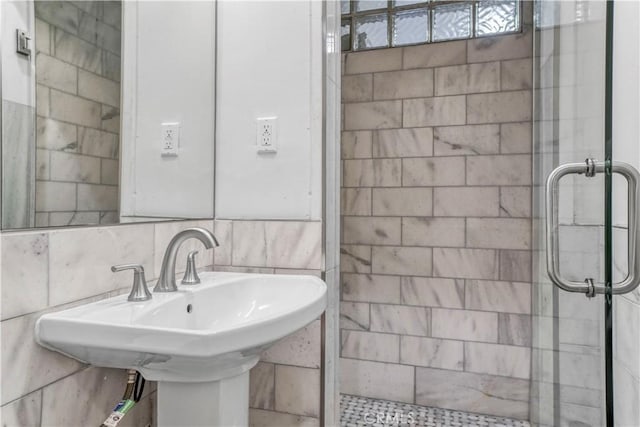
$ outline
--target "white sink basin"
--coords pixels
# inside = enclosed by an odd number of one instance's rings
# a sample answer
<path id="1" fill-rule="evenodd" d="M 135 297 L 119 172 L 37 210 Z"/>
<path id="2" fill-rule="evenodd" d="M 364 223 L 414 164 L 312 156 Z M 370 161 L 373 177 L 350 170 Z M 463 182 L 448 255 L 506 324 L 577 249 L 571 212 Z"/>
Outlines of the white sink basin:
<path id="1" fill-rule="evenodd" d="M 200 274 L 202 283 L 198 285 L 180 286 L 178 292 L 154 293 L 152 300 L 141 302 L 128 302 L 125 295 L 42 316 L 36 324 L 36 336 L 40 344 L 92 365 L 119 368 L 136 368 L 149 380 L 196 382 L 210 381 L 234 375 L 255 365 L 260 352 L 277 340 L 307 325 L 324 311 L 326 304 L 326 284 L 314 276 L 265 275 L 211 272 Z"/>
<path id="2" fill-rule="evenodd" d="M 266 275 L 213 272 L 200 273 L 202 284 L 180 286 L 178 292 L 154 293 L 152 300 L 141 302 L 128 302 L 125 295 L 42 316 L 36 324 L 36 338 L 41 345 L 93 365 L 105 367 L 138 369 L 148 380 L 159 381 L 160 400 L 164 383 L 181 383 L 181 389 L 171 390 L 167 387 L 166 399 L 184 396 L 189 383 L 205 383 L 191 389 L 210 394 L 228 378 L 226 390 L 241 388 L 241 393 L 248 392 L 248 370 L 258 362 L 260 353 L 276 341 L 300 329 L 319 317 L 326 307 L 326 284 L 314 276 Z M 214 425 L 225 422 L 240 425 L 243 421 L 228 420 L 218 414 L 218 422 L 203 420 L 204 425 Z M 163 424 L 177 426 L 168 413 Z M 188 420 L 190 425 L 200 425 L 197 420 Z M 183 404 L 178 412 L 184 414 Z"/>

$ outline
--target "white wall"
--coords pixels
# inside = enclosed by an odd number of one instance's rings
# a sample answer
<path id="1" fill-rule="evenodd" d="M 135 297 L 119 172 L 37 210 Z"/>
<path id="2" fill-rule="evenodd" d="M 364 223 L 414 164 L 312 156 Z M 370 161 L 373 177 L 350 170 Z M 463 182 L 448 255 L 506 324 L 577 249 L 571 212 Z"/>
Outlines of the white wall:
<path id="1" fill-rule="evenodd" d="M 27 30 L 33 37 L 35 32 L 34 21 L 34 5 L 32 0 L 23 1 L 0 1 L 0 9 L 3 47 L 2 52 L 2 98 L 12 102 L 35 107 L 35 85 L 32 80 L 35 70 L 35 41 L 31 39 L 32 56 L 29 58 L 16 53 L 16 29 Z"/>
<path id="2" fill-rule="evenodd" d="M 216 218 L 275 219 L 321 219 L 322 119 L 322 3 L 310 1 L 268 2 L 219 1 L 218 6 L 217 42 L 218 46 L 217 68 L 216 193 Z M 256 117 L 278 116 L 278 152 L 274 154 L 258 154 L 256 148 Z"/>
<path id="3" fill-rule="evenodd" d="M 123 107 L 121 216 L 213 218 L 213 196 L 215 91 L 215 3 L 190 1 L 143 1 L 124 3 L 123 59 Z M 178 157 L 162 157 L 160 151 L 161 122 L 181 122 L 180 148 Z"/>

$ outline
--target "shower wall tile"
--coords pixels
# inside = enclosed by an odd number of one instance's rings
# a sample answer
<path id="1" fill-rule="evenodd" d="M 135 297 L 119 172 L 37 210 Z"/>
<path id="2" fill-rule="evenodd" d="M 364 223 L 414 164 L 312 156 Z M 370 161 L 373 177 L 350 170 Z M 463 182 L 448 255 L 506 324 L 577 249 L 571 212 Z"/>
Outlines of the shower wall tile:
<path id="1" fill-rule="evenodd" d="M 500 150 L 500 125 L 471 125 L 469 126 L 462 126 L 436 127 L 433 132 L 434 140 L 434 155 L 439 156 L 472 155 L 475 154 L 497 154 Z"/>
<path id="2" fill-rule="evenodd" d="M 101 107 L 99 103 L 51 89 L 51 114 L 52 118 L 71 123 L 90 127 L 99 128 L 101 123 Z"/>
<path id="3" fill-rule="evenodd" d="M 399 363 L 399 348 L 400 336 L 384 333 L 375 333 L 346 330 L 342 332 L 341 350 L 343 357 L 376 361 L 385 362 Z"/>
<path id="4" fill-rule="evenodd" d="M 78 72 L 76 67 L 47 55 L 43 53 L 38 53 L 36 61 L 36 77 L 37 83 L 47 87 L 56 89 L 75 94 L 77 89 Z"/>
<path id="5" fill-rule="evenodd" d="M 415 69 L 417 70 L 397 71 L 382 73 L 375 73 L 373 81 L 373 95 L 375 100 L 398 99 L 428 97 L 433 96 L 434 92 L 434 81 L 432 69 Z"/>
<path id="6" fill-rule="evenodd" d="M 407 365 L 420 366 L 462 371 L 464 362 L 464 342 L 458 341 L 416 337 L 410 336 L 402 336 L 400 346 L 400 362 Z"/>
<path id="7" fill-rule="evenodd" d="M 319 419 L 317 418 L 303 416 L 257 409 L 250 409 L 249 414 L 249 425 L 253 427 L 280 427 L 284 426 L 307 427 L 319 427 Z"/>
<path id="8" fill-rule="evenodd" d="M 391 158 L 420 157 L 431 156 L 433 152 L 433 128 L 425 128 L 401 129 L 380 130 L 373 132 L 372 157 Z"/>
<path id="9" fill-rule="evenodd" d="M 462 372 L 425 368 L 416 368 L 416 403 L 423 405 L 476 412 L 527 420 L 528 416 L 529 382 L 525 380 Z"/>
<path id="10" fill-rule="evenodd" d="M 432 336 L 441 338 L 456 339 L 468 341 L 498 342 L 498 318 L 497 313 L 465 310 L 437 309 L 432 309 Z"/>
<path id="11" fill-rule="evenodd" d="M 416 305 L 432 307 L 459 308 L 463 308 L 465 299 L 464 280 L 458 279 L 425 278 L 419 277 L 405 277 L 401 277 L 401 303 L 405 305 Z"/>
<path id="12" fill-rule="evenodd" d="M 291 413 L 306 416 L 319 417 L 320 407 L 320 370 L 280 365 L 276 365 L 275 397 L 275 409 L 280 412 Z"/>
<path id="13" fill-rule="evenodd" d="M 342 299 L 346 301 L 354 301 L 384 303 L 399 303 L 400 299 L 400 277 L 379 275 L 363 274 L 342 274 Z"/>
<path id="14" fill-rule="evenodd" d="M 378 101 L 374 102 L 366 102 L 350 104 L 345 104 L 345 130 L 373 129 L 396 128 L 401 126 L 402 120 L 402 103 L 399 101 Z"/>
<path id="15" fill-rule="evenodd" d="M 261 360 L 278 364 L 284 364 L 310 368 L 320 368 L 320 352 L 321 322 L 317 320 L 304 328 L 281 340 L 262 353 Z"/>
<path id="16" fill-rule="evenodd" d="M 403 365 L 340 358 L 340 389 L 342 393 L 359 395 L 367 397 L 386 399 L 402 402 L 414 403 L 414 367 Z"/>
<path id="17" fill-rule="evenodd" d="M 518 34 L 344 54 L 343 107 L 347 114 L 347 132 L 343 132 L 343 193 L 341 267 L 342 391 L 351 394 L 418 403 L 527 419 L 531 333 L 531 242 L 532 62 L 531 30 Z M 400 123 L 389 119 L 391 103 L 402 103 Z M 406 382 L 387 381 L 392 375 L 406 376 Z M 501 361 L 501 357 L 520 358 L 516 363 Z M 411 380 L 412 370 L 416 372 L 415 391 Z M 579 345 L 563 335 L 568 345 Z"/>
<path id="18" fill-rule="evenodd" d="M 500 62 L 486 62 L 488 63 L 473 64 L 447 67 L 437 68 L 435 76 L 435 95 L 440 96 L 472 93 L 493 92 L 499 91 L 500 87 Z"/>

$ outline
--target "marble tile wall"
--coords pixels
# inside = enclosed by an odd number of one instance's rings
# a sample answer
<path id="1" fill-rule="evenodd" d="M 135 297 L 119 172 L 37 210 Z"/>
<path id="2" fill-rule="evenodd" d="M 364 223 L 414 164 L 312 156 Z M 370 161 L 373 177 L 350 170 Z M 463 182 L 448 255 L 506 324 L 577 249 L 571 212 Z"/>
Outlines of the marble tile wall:
<path id="1" fill-rule="evenodd" d="M 2 233 L 1 308 L 2 352 L 0 366 L 2 374 L 0 425 L 23 426 L 62 425 L 76 426 L 101 423 L 122 392 L 123 371 L 90 367 L 41 347 L 34 341 L 34 324 L 41 314 L 104 298 L 129 291 L 131 278 L 110 273 L 110 265 L 126 262 L 143 263 L 150 283 L 157 278 L 163 253 L 170 238 L 181 229 L 197 226 L 213 229 L 221 244 L 215 251 L 205 251 L 200 242 L 187 242 L 178 256 L 184 258 L 189 250 L 199 249 L 201 254 L 197 259 L 201 268 L 215 264 L 217 270 L 291 274 L 321 274 L 322 227 L 320 222 L 273 221 L 221 221 L 206 220 L 122 225 L 109 227 L 66 229 Z M 320 406 L 320 320 L 316 320 L 304 329 L 278 343 L 264 353 L 261 362 L 251 373 L 251 425 L 319 425 Z M 155 401 L 155 387 L 151 383 L 144 398 L 124 424 L 139 427 L 152 424 Z M 257 250 L 253 249 L 257 238 L 265 244 Z M 64 396 L 76 396 L 67 401 Z"/>
<path id="2" fill-rule="evenodd" d="M 532 36 L 527 27 L 522 34 L 343 54 L 342 101 L 345 113 L 342 140 L 343 177 L 342 196 L 341 392 L 351 394 L 528 420 L 531 352 L 531 190 Z"/>
<path id="3" fill-rule="evenodd" d="M 60 1 L 36 1 L 36 96 L 37 100 L 36 147 L 36 226 L 59 226 L 79 224 L 106 224 L 118 222 L 119 142 L 121 1 L 90 1 L 82 2 Z"/>
<path id="4" fill-rule="evenodd" d="M 321 414 L 321 320 L 317 319 L 302 330 L 284 339 L 263 353 L 261 360 L 250 373 L 250 426 L 319 426 Z M 214 252 L 214 270 L 221 271 L 253 272 L 267 274 L 310 274 L 320 276 L 323 268 L 322 253 L 322 243 L 323 235 L 321 222 L 216 220 L 214 232 L 220 241 L 229 242 Z"/>

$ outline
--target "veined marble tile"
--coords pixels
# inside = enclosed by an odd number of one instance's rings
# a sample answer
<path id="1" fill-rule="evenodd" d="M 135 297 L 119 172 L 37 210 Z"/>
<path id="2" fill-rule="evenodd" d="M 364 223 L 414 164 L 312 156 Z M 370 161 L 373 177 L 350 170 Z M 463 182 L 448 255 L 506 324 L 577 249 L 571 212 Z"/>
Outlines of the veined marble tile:
<path id="1" fill-rule="evenodd" d="M 402 160 L 402 184 L 405 186 L 451 186 L 464 185 L 465 181 L 465 157 L 444 157 L 442 158 L 407 158 Z"/>
<path id="2" fill-rule="evenodd" d="M 342 187 L 396 187 L 400 186 L 402 182 L 401 169 L 402 164 L 400 159 L 362 159 L 358 160 L 345 160 L 343 163 L 343 174 Z"/>
<path id="3" fill-rule="evenodd" d="M 89 100 L 51 89 L 51 117 L 63 121 L 71 123 L 90 127 L 99 128 L 101 124 L 101 109 L 100 104 Z"/>
<path id="4" fill-rule="evenodd" d="M 35 41 L 36 51 L 45 53 L 49 55 L 51 48 L 51 26 L 46 22 L 40 19 L 36 18 L 35 21 Z"/>
<path id="5" fill-rule="evenodd" d="M 118 207 L 118 186 L 91 184 L 78 184 L 77 193 L 77 210 L 86 210 L 115 211 Z"/>
<path id="6" fill-rule="evenodd" d="M 402 105 L 403 109 L 402 126 L 408 128 L 426 126 L 434 126 L 461 125 L 466 123 L 465 100 L 465 96 L 444 96 L 442 97 L 437 97 L 403 100 Z M 481 95 L 472 95 L 476 97 Z"/>
<path id="7" fill-rule="evenodd" d="M 341 205 L 342 215 L 363 216 L 367 216 L 371 215 L 371 208 L 372 204 L 371 199 L 371 188 L 343 188 L 341 191 Z"/>
<path id="8" fill-rule="evenodd" d="M 103 11 L 103 19 L 105 23 L 120 30 L 121 26 L 122 5 L 121 1 L 111 1 L 104 4 Z"/>
<path id="9" fill-rule="evenodd" d="M 432 331 L 431 335 L 434 337 L 469 341 L 498 342 L 498 318 L 497 313 L 492 313 L 476 311 L 433 308 L 431 311 L 432 317 Z"/>
<path id="10" fill-rule="evenodd" d="M 347 53 L 345 56 L 345 74 L 352 74 L 367 73 L 385 71 L 398 70 L 402 68 L 402 49 L 385 49 L 381 50 Z"/>
<path id="11" fill-rule="evenodd" d="M 286 413 L 276 412 L 259 409 L 249 409 L 249 427 L 281 427 L 285 426 L 292 427 L 318 427 L 320 426 L 318 418 L 308 417 Z"/>
<path id="12" fill-rule="evenodd" d="M 433 307 L 460 308 L 464 308 L 464 280 L 459 279 L 426 278 L 416 277 L 401 277 L 401 303 L 407 305 L 417 305 Z"/>
<path id="13" fill-rule="evenodd" d="M 500 280 L 527 282 L 531 280 L 531 251 L 501 250 L 500 253 Z"/>
<path id="14" fill-rule="evenodd" d="M 46 150 L 36 149 L 36 180 L 50 180 L 50 151 Z"/>
<path id="15" fill-rule="evenodd" d="M 65 31 L 59 29 L 55 29 L 55 35 L 54 42 L 56 57 L 87 70 L 97 73 L 100 72 L 102 65 L 102 58 L 100 54 L 101 50 L 96 48 L 96 46 L 85 41 Z"/>
<path id="16" fill-rule="evenodd" d="M 35 208 L 37 212 L 60 211 L 75 211 L 77 206 L 76 201 L 76 184 L 72 183 L 68 183 L 48 181 L 36 181 L 36 199 Z"/>
<path id="17" fill-rule="evenodd" d="M 112 53 L 105 50 L 102 53 L 102 62 L 103 66 L 102 73 L 105 77 L 111 80 L 119 82 L 121 81 L 121 56 Z"/>
<path id="18" fill-rule="evenodd" d="M 120 85 L 116 82 L 113 81 L 82 70 L 79 70 L 77 85 L 79 95 L 102 103 L 116 107 L 120 107 Z"/>
<path id="19" fill-rule="evenodd" d="M 504 376 L 513 378 L 530 379 L 530 374 L 531 355 L 530 349 L 526 347 L 479 343 L 475 342 L 465 342 L 464 369 L 468 372 L 472 372 Z"/>
<path id="20" fill-rule="evenodd" d="M 340 304 L 340 329 L 361 330 L 368 330 L 370 326 L 370 317 L 369 315 L 370 311 L 369 304 L 367 303 L 348 302 L 342 301 Z"/>
<path id="21" fill-rule="evenodd" d="M 48 234 L 28 232 L 26 233 L 18 233 L 2 234 L 2 286 L 1 311 L 2 319 L 5 319 L 41 310 L 47 307 L 48 282 L 48 253 L 49 245 Z"/>
<path id="22" fill-rule="evenodd" d="M 449 41 L 445 43 L 426 44 L 415 46 L 409 46 L 404 48 L 404 58 L 403 63 L 405 69 L 420 68 L 426 68 L 450 65 L 463 64 L 466 62 L 466 41 Z"/>
<path id="23" fill-rule="evenodd" d="M 365 274 L 341 274 L 341 280 L 342 300 L 348 301 L 386 303 L 399 303 L 400 299 L 400 277 Z"/>
<path id="24" fill-rule="evenodd" d="M 396 335 L 348 330 L 343 330 L 341 344 L 341 356 L 348 358 L 386 362 L 399 363 L 399 349 L 400 337 Z"/>
<path id="25" fill-rule="evenodd" d="M 448 340 L 407 336 L 401 336 L 400 347 L 400 362 L 408 365 L 421 366 L 462 371 L 463 367 L 464 357 L 463 342 Z"/>
<path id="26" fill-rule="evenodd" d="M 112 158 L 117 158 L 118 156 L 119 139 L 117 134 L 111 133 L 89 128 L 79 127 L 78 132 L 79 149 L 81 153 L 94 156 Z"/>
<path id="27" fill-rule="evenodd" d="M 341 159 L 372 158 L 372 131 L 368 131 L 343 131 L 341 135 Z"/>
<path id="28" fill-rule="evenodd" d="M 521 123 L 505 123 L 500 126 L 500 147 L 501 153 L 506 154 L 521 153 L 526 154 L 532 152 L 532 130 L 530 122 L 523 122 Z"/>
<path id="29" fill-rule="evenodd" d="M 322 222 L 307 221 L 233 221 L 233 265 L 244 266 L 313 269 L 321 269 L 321 250 Z"/>
<path id="30" fill-rule="evenodd" d="M 390 217 L 343 217 L 343 235 L 342 242 L 348 244 L 401 244 L 401 219 Z"/>
<path id="31" fill-rule="evenodd" d="M 465 220 L 462 218 L 410 218 L 402 218 L 402 244 L 410 246 L 428 246 L 451 247 L 463 247 L 465 244 Z"/>
<path id="32" fill-rule="evenodd" d="M 529 411 L 529 382 L 526 380 L 445 370 L 425 368 L 416 368 L 416 403 L 423 405 L 508 417 L 527 420 Z"/>
<path id="33" fill-rule="evenodd" d="M 119 108 L 112 107 L 110 106 L 102 105 L 101 112 L 101 129 L 112 132 L 116 133 L 120 133 L 120 112 Z"/>
<path id="34" fill-rule="evenodd" d="M 439 96 L 500 91 L 500 62 L 485 62 L 484 63 L 453 66 L 437 68 L 435 71 L 435 95 Z"/>
<path id="35" fill-rule="evenodd" d="M 154 236 L 153 263 L 154 267 L 153 274 L 149 271 L 149 276 L 155 278 L 159 277 L 163 258 L 168 245 L 172 238 L 179 232 L 188 228 L 197 227 L 203 228 L 213 232 L 213 221 L 208 220 L 202 221 L 180 221 L 162 222 L 154 224 Z M 190 239 L 181 245 L 176 258 L 176 273 L 183 273 L 186 269 L 186 262 L 188 253 L 195 250 L 200 251 L 196 256 L 196 264 L 199 269 L 213 265 L 214 261 L 214 255 L 218 248 L 207 250 L 199 240 L 195 239 Z M 219 240 L 219 242 L 222 246 L 225 243 Z"/>
<path id="36" fill-rule="evenodd" d="M 48 87 L 40 85 L 36 85 L 36 112 L 38 116 L 47 117 L 49 116 L 50 112 L 49 108 L 50 104 L 50 90 Z"/>
<path id="37" fill-rule="evenodd" d="M 401 99 L 429 97 L 433 96 L 434 90 L 434 78 L 432 69 L 415 69 L 409 70 L 375 73 L 373 76 L 373 95 L 375 100 Z"/>
<path id="38" fill-rule="evenodd" d="M 499 153 L 500 147 L 500 127 L 497 125 L 469 125 L 465 126 L 452 126 L 438 127 L 434 128 L 434 155 L 439 156 L 486 154 L 495 154 Z"/>
<path id="39" fill-rule="evenodd" d="M 466 116 L 468 124 L 487 123 L 516 122 L 523 122 L 531 119 L 531 90 L 526 91 L 498 92 L 483 94 L 477 94 L 467 95 L 467 105 Z"/>
<path id="40" fill-rule="evenodd" d="M 340 252 L 340 267 L 342 272 L 363 273 L 371 273 L 371 246 L 353 245 L 341 245 Z"/>
<path id="41" fill-rule="evenodd" d="M 375 398 L 389 399 L 394 401 L 414 403 L 414 367 L 402 365 L 340 358 L 340 390 L 344 393 Z"/>
<path id="42" fill-rule="evenodd" d="M 433 272 L 435 277 L 463 278 L 480 279 L 496 279 L 498 276 L 498 255 L 495 250 L 475 249 L 439 248 L 433 248 Z"/>
<path id="43" fill-rule="evenodd" d="M 372 194 L 373 215 L 378 216 L 431 216 L 433 211 L 432 206 L 432 196 L 433 192 L 431 188 L 374 188 Z"/>
<path id="44" fill-rule="evenodd" d="M 527 347 L 532 345 L 531 315 L 508 314 L 500 313 L 498 315 L 498 342 L 502 344 L 525 346 Z"/>
<path id="45" fill-rule="evenodd" d="M 101 159 L 101 183 L 111 185 L 118 185 L 120 177 L 119 174 L 119 161 L 112 159 Z"/>
<path id="46" fill-rule="evenodd" d="M 341 86 L 341 95 L 342 103 L 351 102 L 356 102 L 371 101 L 373 97 L 373 78 L 372 74 L 360 74 L 356 75 L 350 75 L 342 77 Z"/>
<path id="47" fill-rule="evenodd" d="M 465 294 L 466 308 L 478 310 L 522 314 L 531 314 L 531 287 L 530 283 L 518 282 L 486 281 L 473 280 L 466 280 Z"/>
<path id="48" fill-rule="evenodd" d="M 275 365 L 271 363 L 259 362 L 250 372 L 250 388 L 249 407 L 252 408 L 268 409 L 273 410 L 275 405 Z"/>
<path id="49" fill-rule="evenodd" d="M 372 272 L 379 274 L 390 274 L 420 276 L 430 276 L 432 273 L 432 248 L 410 247 L 380 246 L 374 246 L 372 249 Z"/>
<path id="50" fill-rule="evenodd" d="M 373 135 L 373 157 L 380 157 L 384 158 L 393 157 L 427 157 L 433 155 L 433 141 L 434 137 L 432 128 L 414 128 L 412 129 L 388 129 L 375 131 Z"/>
<path id="51" fill-rule="evenodd" d="M 128 263 L 140 263 L 148 273 L 147 279 L 152 279 L 153 274 L 154 224 L 136 225 L 98 228 L 71 229 L 54 231 L 49 234 L 50 287 L 49 301 L 50 305 L 57 305 L 77 300 L 121 288 L 128 288 L 131 283 L 131 277 L 124 274 L 114 274 L 109 270 L 112 265 Z M 91 251 L 86 251 L 86 242 L 93 242 Z"/>
<path id="52" fill-rule="evenodd" d="M 345 104 L 345 130 L 362 130 L 392 128 L 397 128 L 402 126 L 402 120 L 403 108 L 402 101 L 380 101 Z"/>
<path id="53" fill-rule="evenodd" d="M 52 88 L 75 94 L 77 90 L 78 71 L 76 67 L 67 63 L 50 56 L 43 53 L 37 53 L 36 58 L 36 71 L 37 83 Z"/>
<path id="54" fill-rule="evenodd" d="M 57 150 L 71 152 L 78 152 L 78 143 L 77 126 L 55 120 L 37 117 L 37 130 L 36 139 L 37 147 L 52 150 Z"/>
<path id="55" fill-rule="evenodd" d="M 532 61 L 530 57 L 523 59 L 519 59 L 504 61 L 501 62 L 501 90 L 508 90 L 531 89 L 532 85 L 533 71 Z"/>
<path id="56" fill-rule="evenodd" d="M 531 221 L 527 218 L 468 218 L 466 238 L 467 247 L 498 249 L 505 249 L 526 250 L 531 248 Z"/>
<path id="57" fill-rule="evenodd" d="M 478 38 L 467 41 L 467 58 L 468 62 L 480 62 L 511 59 L 528 57 L 532 57 L 532 42 L 531 40 L 532 34 L 531 30 L 525 27 L 523 32 L 517 34 Z"/>
<path id="58" fill-rule="evenodd" d="M 35 3 L 35 15 L 42 20 L 63 29 L 68 32 L 73 34 L 77 33 L 78 27 L 78 10 L 69 2 L 57 2 L 37 1 Z"/>
<path id="59" fill-rule="evenodd" d="M 100 224 L 100 212 L 84 212 L 70 211 L 68 212 L 51 212 L 49 215 L 49 226 L 64 226 L 75 225 Z"/>
<path id="60" fill-rule="evenodd" d="M 0 408 L 0 421 L 3 427 L 28 427 L 40 425 L 42 409 L 42 391 L 38 390 L 19 399 L 7 404 Z"/>
<path id="61" fill-rule="evenodd" d="M 270 362 L 280 364 L 292 365 L 310 368 L 320 368 L 321 350 L 321 324 L 320 320 L 316 320 L 304 328 L 286 337 L 279 341 L 262 353 L 261 360 L 265 362 Z"/>
<path id="62" fill-rule="evenodd" d="M 428 308 L 378 304 L 371 304 L 371 321 L 370 330 L 376 332 L 382 332 L 406 335 L 411 335 L 428 336 L 430 333 L 430 314 Z"/>
<path id="63" fill-rule="evenodd" d="M 434 216 L 455 217 L 478 216 L 489 217 L 498 216 L 500 212 L 499 207 L 499 187 L 447 187 L 447 188 L 434 188 Z"/>
<path id="64" fill-rule="evenodd" d="M 305 416 L 319 417 L 320 407 L 320 370 L 296 367 L 290 366 L 276 365 L 275 380 L 275 409 L 280 412 L 292 413 Z"/>
<path id="65" fill-rule="evenodd" d="M 99 184 L 101 181 L 100 171 L 101 173 L 100 159 L 94 157 L 78 155 L 71 153 L 67 153 L 55 151 L 51 153 L 51 176 L 52 180 L 57 181 L 93 183 Z"/>
<path id="66" fill-rule="evenodd" d="M 92 16 L 81 11 L 78 28 L 78 33 L 80 37 L 102 48 L 117 54 L 120 54 L 121 48 L 121 32 L 115 28 L 105 24 L 101 21 L 97 20 Z"/>
<path id="67" fill-rule="evenodd" d="M 35 324 L 41 313 L 37 313 L 2 321 L 2 347 L 4 351 L 0 354 L 3 386 L 1 392 L 1 405 L 7 403 L 68 375 L 82 368 L 82 364 L 75 360 L 45 349 L 37 344 L 35 340 Z"/>
<path id="68" fill-rule="evenodd" d="M 531 188 L 524 186 L 522 187 L 502 187 L 500 190 L 500 206 L 501 216 L 506 217 L 514 217 L 531 218 Z"/>

